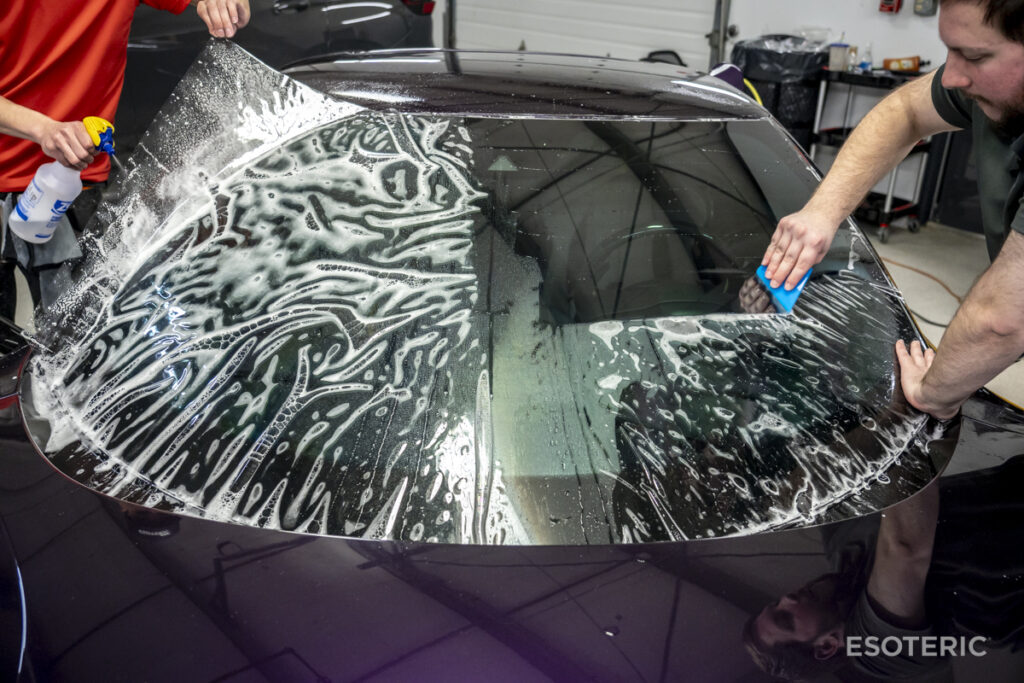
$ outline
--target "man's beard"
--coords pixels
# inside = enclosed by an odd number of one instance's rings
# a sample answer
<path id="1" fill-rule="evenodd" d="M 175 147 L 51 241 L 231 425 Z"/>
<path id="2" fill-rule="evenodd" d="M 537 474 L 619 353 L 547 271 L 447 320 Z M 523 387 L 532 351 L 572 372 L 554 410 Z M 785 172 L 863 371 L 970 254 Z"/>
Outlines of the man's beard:
<path id="1" fill-rule="evenodd" d="M 1002 117 L 997 121 L 993 123 L 993 127 L 998 135 L 1006 139 L 1015 139 L 1024 133 L 1024 107 L 1011 110 L 1004 113 Z"/>
<path id="2" fill-rule="evenodd" d="M 1004 108 L 1000 116 L 997 120 L 990 121 L 991 128 L 1003 139 L 1015 139 L 1024 133 L 1024 89 L 1022 89 L 1015 98 L 1008 106 Z"/>

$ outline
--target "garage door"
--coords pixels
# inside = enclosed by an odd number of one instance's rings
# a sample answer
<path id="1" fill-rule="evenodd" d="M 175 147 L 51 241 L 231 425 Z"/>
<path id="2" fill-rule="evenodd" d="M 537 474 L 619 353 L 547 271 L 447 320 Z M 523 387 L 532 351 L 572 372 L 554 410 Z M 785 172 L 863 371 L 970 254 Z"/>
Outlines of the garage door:
<path id="1" fill-rule="evenodd" d="M 676 51 L 691 68 L 707 70 L 710 50 L 705 34 L 710 32 L 714 22 L 715 0 L 523 0 L 461 0 L 456 3 L 456 44 L 461 49 L 518 49 L 523 42 L 530 51 L 557 52 L 639 59 L 654 50 L 670 49 Z"/>

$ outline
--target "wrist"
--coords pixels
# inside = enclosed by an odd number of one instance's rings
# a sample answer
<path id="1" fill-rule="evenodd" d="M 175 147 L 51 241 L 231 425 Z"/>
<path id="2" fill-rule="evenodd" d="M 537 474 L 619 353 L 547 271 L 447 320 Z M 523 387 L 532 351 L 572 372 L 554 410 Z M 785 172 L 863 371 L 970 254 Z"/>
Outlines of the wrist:
<path id="1" fill-rule="evenodd" d="M 929 400 L 926 395 L 933 392 L 928 389 L 927 378 L 921 383 L 916 400 L 911 402 L 922 411 L 939 419 L 952 419 L 959 411 L 963 401 L 948 402 L 944 402 L 933 399 Z"/>
<path id="2" fill-rule="evenodd" d="M 26 138 L 37 144 L 42 145 L 47 136 L 50 129 L 56 122 L 48 116 L 34 111 L 33 114 L 27 122 L 24 130 Z"/>
<path id="3" fill-rule="evenodd" d="M 802 212 L 811 215 L 816 225 L 828 225 L 833 234 L 838 230 L 838 227 L 847 216 L 847 213 L 837 213 L 835 209 L 835 202 L 824 200 L 818 200 L 815 195 L 808 203 Z"/>

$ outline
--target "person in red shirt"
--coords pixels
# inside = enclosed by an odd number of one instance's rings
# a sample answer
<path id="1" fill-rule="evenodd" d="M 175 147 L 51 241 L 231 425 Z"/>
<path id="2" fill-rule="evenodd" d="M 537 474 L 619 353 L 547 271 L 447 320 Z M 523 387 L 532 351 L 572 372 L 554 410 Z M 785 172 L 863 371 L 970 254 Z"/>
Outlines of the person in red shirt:
<path id="1" fill-rule="evenodd" d="M 10 0 L 0 20 L 0 192 L 19 192 L 25 188 L 39 166 L 53 159 L 84 171 L 83 181 L 103 181 L 109 171 L 109 161 L 103 154 L 95 165 L 90 139 L 81 120 L 89 115 L 113 120 L 123 84 L 128 38 L 132 18 L 140 0 L 106 0 L 101 2 L 77 0 Z M 179 14 L 192 4 L 213 36 L 231 38 L 249 19 L 249 0 L 141 0 L 146 5 Z"/>
<path id="2" fill-rule="evenodd" d="M 55 159 L 63 165 L 81 170 L 85 185 L 106 181 L 110 166 L 107 154 L 94 155 L 90 137 L 81 119 L 95 115 L 113 121 L 123 86 L 130 26 L 139 3 L 181 15 L 191 4 L 214 37 L 230 38 L 250 20 L 249 0 L 26 0 L 5 0 L 0 19 L 0 201 L 10 201 L 27 187 L 38 167 Z M 0 240 L 7 263 L 0 262 L 0 316 L 13 317 L 13 237 L 0 224 Z M 68 248 L 78 251 L 70 229 L 42 249 L 34 249 L 33 266 L 57 263 L 69 257 Z M 26 246 L 21 245 L 17 261 L 25 262 Z"/>

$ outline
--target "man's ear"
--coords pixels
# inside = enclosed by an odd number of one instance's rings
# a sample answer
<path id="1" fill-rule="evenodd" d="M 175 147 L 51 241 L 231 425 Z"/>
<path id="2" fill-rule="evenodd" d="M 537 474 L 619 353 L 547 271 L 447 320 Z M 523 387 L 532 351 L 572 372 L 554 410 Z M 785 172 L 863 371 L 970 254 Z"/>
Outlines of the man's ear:
<path id="1" fill-rule="evenodd" d="M 814 655 L 817 660 L 825 661 L 831 658 L 844 648 L 843 635 L 843 631 L 842 627 L 837 627 L 818 637 L 814 642 Z"/>

